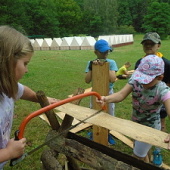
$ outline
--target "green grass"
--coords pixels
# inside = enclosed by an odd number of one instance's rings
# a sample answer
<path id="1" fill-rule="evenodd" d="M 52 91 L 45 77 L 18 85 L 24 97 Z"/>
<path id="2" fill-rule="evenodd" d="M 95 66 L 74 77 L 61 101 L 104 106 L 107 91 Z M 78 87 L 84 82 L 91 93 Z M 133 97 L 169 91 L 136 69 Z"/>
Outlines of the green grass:
<path id="1" fill-rule="evenodd" d="M 84 83 L 85 69 L 88 60 L 93 60 L 95 56 L 92 50 L 74 50 L 72 51 L 36 51 L 29 65 L 29 71 L 23 78 L 21 82 L 36 91 L 43 90 L 47 96 L 54 97 L 60 99 L 64 99 L 68 97 L 68 95 L 73 93 L 76 89 L 80 87 L 85 89 L 90 87 L 92 85 Z M 134 65 L 136 61 L 144 55 L 140 42 L 143 35 L 135 35 L 134 40 L 134 44 L 126 46 L 115 48 L 113 52 L 107 57 L 115 60 L 119 68 L 121 66 L 126 62 L 129 61 L 132 65 L 130 69 L 134 69 Z M 38 117 L 31 120 L 26 127 L 24 135 L 27 139 L 33 146 L 27 146 L 26 152 L 30 150 L 43 143 L 48 132 L 50 128 L 46 123 Z M 29 102 L 20 100 L 16 102 L 15 113 L 18 117 L 14 119 L 12 134 L 13 137 L 14 130 L 17 130 L 22 120 L 30 113 L 34 112 L 40 108 L 39 104 Z M 45 147 L 28 157 L 23 161 L 16 165 L 13 169 L 20 170 L 36 170 L 41 169 L 41 165 L 40 158 L 42 151 Z M 122 118 L 126 119 L 130 119 L 131 115 L 131 99 L 129 95 L 123 102 L 116 104 L 116 116 Z M 120 141 L 116 140 L 117 144 L 113 148 L 126 153 L 131 154 L 132 150 L 127 146 Z M 170 59 L 169 52 L 169 48 L 170 40 L 164 40 L 160 50 L 166 58 Z M 115 83 L 115 91 L 119 90 L 126 84 L 127 80 L 120 80 Z M 164 162 L 170 165 L 170 157 L 169 151 L 163 151 L 164 158 Z M 89 106 L 89 97 L 82 99 L 81 105 L 87 107 Z M 170 127 L 168 117 L 167 122 L 168 131 L 170 132 Z M 7 163 L 5 170 L 11 169 Z M 81 134 L 87 134 L 84 130 Z"/>

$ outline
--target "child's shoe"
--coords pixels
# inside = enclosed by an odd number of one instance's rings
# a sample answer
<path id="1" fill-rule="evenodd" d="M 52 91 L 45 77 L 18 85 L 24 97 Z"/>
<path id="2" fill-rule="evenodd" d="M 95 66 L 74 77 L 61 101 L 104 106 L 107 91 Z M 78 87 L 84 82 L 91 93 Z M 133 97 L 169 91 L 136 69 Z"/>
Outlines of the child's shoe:
<path id="1" fill-rule="evenodd" d="M 115 140 L 114 140 L 112 135 L 110 133 L 108 136 L 108 141 L 110 145 L 112 145 L 116 144 Z"/>
<path id="2" fill-rule="evenodd" d="M 161 166 L 163 162 L 162 161 L 162 153 L 161 155 L 160 151 L 154 150 L 153 153 L 153 164 L 160 167 Z"/>
<path id="3" fill-rule="evenodd" d="M 115 140 L 114 140 L 112 135 L 110 133 L 108 136 L 108 141 L 110 145 L 112 145 L 116 144 Z M 92 132 L 88 132 L 87 135 L 90 140 L 93 140 L 93 133 Z"/>
<path id="4" fill-rule="evenodd" d="M 87 135 L 90 140 L 93 140 L 93 133 L 92 132 L 88 132 Z"/>

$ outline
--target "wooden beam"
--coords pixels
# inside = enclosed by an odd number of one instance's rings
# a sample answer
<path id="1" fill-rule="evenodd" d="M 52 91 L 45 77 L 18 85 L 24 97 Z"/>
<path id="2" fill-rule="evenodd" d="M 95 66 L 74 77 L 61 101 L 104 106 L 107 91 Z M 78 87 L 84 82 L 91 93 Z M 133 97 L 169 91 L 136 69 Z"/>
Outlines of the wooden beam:
<path id="1" fill-rule="evenodd" d="M 151 144 L 155 146 L 156 146 L 167 149 L 168 145 L 167 143 L 164 143 L 164 139 L 169 135 L 167 133 L 151 128 L 129 120 L 123 119 L 116 117 L 110 115 L 104 112 L 101 112 L 101 113 L 85 121 L 88 123 L 89 123 L 106 128 L 107 129 L 116 131 L 120 133 L 133 139 Z M 66 103 L 68 104 L 65 104 L 56 108 L 56 109 L 66 113 L 70 115 L 79 120 L 82 120 L 88 117 L 96 112 L 96 110 L 87 108 L 82 106 L 78 106 L 70 103 Z"/>
<path id="2" fill-rule="evenodd" d="M 109 94 L 109 64 L 110 63 L 106 62 L 102 65 L 92 65 L 92 89 L 97 92 L 101 95 L 105 96 Z M 107 146 L 108 144 L 108 129 L 104 128 L 100 126 L 93 125 L 93 139 L 94 141 Z M 96 103 L 96 97 L 92 97 L 93 109 L 98 110 L 100 110 L 100 106 Z M 106 111 L 108 114 L 108 109 Z"/>
<path id="3" fill-rule="evenodd" d="M 45 115 L 46 115 L 51 126 L 53 130 L 58 130 L 60 127 L 60 125 L 57 119 L 53 110 L 50 110 L 46 112 Z M 48 106 L 49 104 L 48 100 L 44 92 L 42 91 L 38 91 L 36 94 L 39 102 L 42 108 L 43 107 Z"/>

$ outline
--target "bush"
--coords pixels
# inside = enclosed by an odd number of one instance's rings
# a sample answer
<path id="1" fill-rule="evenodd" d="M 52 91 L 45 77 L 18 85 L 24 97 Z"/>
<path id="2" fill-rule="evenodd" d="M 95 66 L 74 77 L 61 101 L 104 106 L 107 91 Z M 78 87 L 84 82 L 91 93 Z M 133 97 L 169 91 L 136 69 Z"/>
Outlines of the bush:
<path id="1" fill-rule="evenodd" d="M 126 25 L 118 27 L 115 33 L 116 34 L 133 34 L 137 32 L 135 31 L 133 26 L 129 26 Z"/>

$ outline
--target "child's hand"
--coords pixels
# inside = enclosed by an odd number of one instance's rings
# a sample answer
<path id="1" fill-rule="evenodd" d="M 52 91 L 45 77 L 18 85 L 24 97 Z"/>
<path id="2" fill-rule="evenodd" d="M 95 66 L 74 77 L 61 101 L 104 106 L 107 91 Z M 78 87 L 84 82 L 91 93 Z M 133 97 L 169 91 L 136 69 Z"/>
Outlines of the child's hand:
<path id="1" fill-rule="evenodd" d="M 52 97 L 47 97 L 49 104 L 51 104 L 61 101 L 59 99 L 51 98 Z"/>
<path id="2" fill-rule="evenodd" d="M 7 149 L 10 156 L 10 160 L 11 159 L 19 157 L 24 154 L 24 150 L 26 145 L 26 138 L 23 138 L 19 140 L 10 139 L 10 140 L 7 145 L 6 149 Z"/>
<path id="3" fill-rule="evenodd" d="M 105 101 L 105 96 L 101 96 L 101 99 L 96 98 L 96 102 L 102 106 L 103 107 L 104 107 L 106 100 Z"/>
<path id="4" fill-rule="evenodd" d="M 105 61 L 104 59 L 104 61 L 99 59 L 95 59 L 95 60 L 90 61 L 89 68 L 89 70 L 92 70 L 92 64 L 99 65 L 103 65 Z"/>
<path id="5" fill-rule="evenodd" d="M 97 59 L 93 61 L 93 64 L 98 65 L 103 65 L 105 60 L 103 60 Z"/>
<path id="6" fill-rule="evenodd" d="M 170 133 L 164 141 L 166 143 L 168 143 L 168 148 L 166 148 L 170 150 Z"/>

